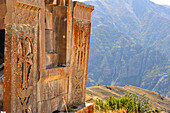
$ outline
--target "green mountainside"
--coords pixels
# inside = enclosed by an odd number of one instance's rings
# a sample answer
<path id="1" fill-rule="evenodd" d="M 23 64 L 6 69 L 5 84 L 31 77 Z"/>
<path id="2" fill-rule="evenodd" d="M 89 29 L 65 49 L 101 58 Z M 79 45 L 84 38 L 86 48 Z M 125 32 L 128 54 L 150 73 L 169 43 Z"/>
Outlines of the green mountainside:
<path id="1" fill-rule="evenodd" d="M 95 6 L 95 9 L 92 15 L 92 31 L 90 49 L 89 65 L 87 86 L 94 86 L 100 84 L 110 85 L 115 86 L 123 86 L 127 84 L 133 85 L 139 87 L 150 90 L 155 91 L 165 96 L 170 97 L 170 33 L 170 7 L 168 6 L 164 7 L 153 3 L 148 0 L 91 0 L 86 2 L 87 3 Z"/>

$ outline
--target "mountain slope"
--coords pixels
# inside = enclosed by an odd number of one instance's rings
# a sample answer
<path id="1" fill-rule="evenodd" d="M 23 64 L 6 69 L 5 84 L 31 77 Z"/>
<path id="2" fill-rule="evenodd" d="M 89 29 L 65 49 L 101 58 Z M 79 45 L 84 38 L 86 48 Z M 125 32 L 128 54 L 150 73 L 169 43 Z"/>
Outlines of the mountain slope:
<path id="1" fill-rule="evenodd" d="M 122 96 L 127 93 L 139 95 L 137 96 L 141 97 L 139 96 L 144 96 L 150 100 L 154 108 L 155 107 L 156 107 L 160 109 L 161 110 L 168 111 L 170 110 L 169 105 L 170 107 L 170 99 L 159 94 L 148 90 L 143 89 L 129 85 L 123 86 L 124 87 L 114 86 L 108 86 L 100 85 L 98 86 L 88 87 L 86 93 L 86 102 L 94 102 L 97 98 L 100 99 L 104 100 L 105 102 L 108 99 L 109 95 L 113 95 L 117 98 L 120 98 L 118 97 Z"/>
<path id="2" fill-rule="evenodd" d="M 89 63 L 88 78 L 88 86 L 98 85 L 99 84 L 124 86 L 124 85 L 128 84 L 136 86 L 155 91 L 165 96 L 170 97 L 170 79 L 170 75 L 167 62 L 170 57 L 170 8 L 157 5 L 152 2 L 148 0 L 93 0 L 85 2 L 95 6 L 95 10 L 92 15 L 92 32 Z"/>

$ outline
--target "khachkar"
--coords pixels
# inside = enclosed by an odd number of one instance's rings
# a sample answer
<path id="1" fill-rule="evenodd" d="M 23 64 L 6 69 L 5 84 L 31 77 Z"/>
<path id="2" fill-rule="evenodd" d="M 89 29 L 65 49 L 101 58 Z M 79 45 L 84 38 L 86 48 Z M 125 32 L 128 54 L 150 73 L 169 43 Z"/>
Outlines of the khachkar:
<path id="1" fill-rule="evenodd" d="M 90 38 L 91 24 L 91 13 L 95 7 L 78 2 L 74 2 L 73 15 L 73 46 L 72 65 L 73 69 L 72 67 L 71 85 L 71 101 L 74 102 L 85 102 L 86 88 L 87 73 L 88 65 L 89 47 Z"/>
<path id="2" fill-rule="evenodd" d="M 5 15 L 4 21 L 5 29 L 5 60 L 4 77 L 5 83 L 3 105 L 3 109 L 9 113 L 50 113 L 56 111 L 64 111 L 67 104 L 71 104 L 77 102 L 85 103 L 86 84 L 88 63 L 89 48 L 91 24 L 91 13 L 95 7 L 83 3 L 77 2 L 72 2 L 72 0 L 7 0 L 3 0 L 5 4 L 7 11 Z"/>

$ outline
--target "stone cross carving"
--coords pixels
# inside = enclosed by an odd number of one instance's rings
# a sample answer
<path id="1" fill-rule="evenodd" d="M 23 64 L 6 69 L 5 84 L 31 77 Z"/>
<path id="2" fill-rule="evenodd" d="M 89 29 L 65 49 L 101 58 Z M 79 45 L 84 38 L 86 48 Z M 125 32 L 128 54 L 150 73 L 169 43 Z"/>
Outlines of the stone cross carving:
<path id="1" fill-rule="evenodd" d="M 84 103 L 85 101 L 86 86 L 88 63 L 89 48 L 91 24 L 91 13 L 95 7 L 83 3 L 77 2 L 72 2 L 72 0 L 5 0 L 5 4 L 7 11 L 5 18 L 5 59 L 4 76 L 5 84 L 4 95 L 3 102 L 4 100 L 3 109 L 8 113 L 51 113 L 57 111 L 64 111 L 67 104 L 72 104 L 75 102 L 79 102 Z"/>
<path id="2" fill-rule="evenodd" d="M 28 108 L 27 108 L 29 101 L 31 97 L 31 91 L 33 87 L 32 87 L 30 83 L 32 79 L 32 73 L 33 69 L 32 71 L 33 59 L 33 47 L 32 38 L 34 37 L 22 37 L 19 42 L 18 47 L 18 70 L 19 80 L 18 82 L 20 87 L 17 89 L 18 95 L 20 99 L 23 109 L 23 112 L 26 113 L 28 112 Z"/>

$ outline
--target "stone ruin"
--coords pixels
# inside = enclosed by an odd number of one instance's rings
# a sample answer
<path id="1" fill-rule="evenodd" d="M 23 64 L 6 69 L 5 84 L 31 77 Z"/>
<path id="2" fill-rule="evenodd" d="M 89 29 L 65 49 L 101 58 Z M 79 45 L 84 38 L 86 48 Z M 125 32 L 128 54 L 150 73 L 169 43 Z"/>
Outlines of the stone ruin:
<path id="1" fill-rule="evenodd" d="M 9 113 L 50 113 L 60 111 L 65 111 L 67 105 L 70 105 L 74 103 L 85 103 L 86 87 L 87 74 L 88 64 L 89 48 L 91 25 L 91 13 L 94 9 L 94 7 L 80 2 L 72 2 L 72 0 L 0 0 L 0 70 L 0 74 L 4 73 L 4 82 L 3 105 L 3 110 Z"/>

